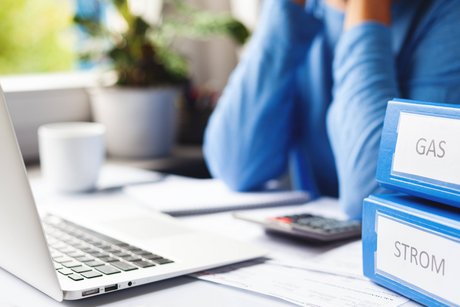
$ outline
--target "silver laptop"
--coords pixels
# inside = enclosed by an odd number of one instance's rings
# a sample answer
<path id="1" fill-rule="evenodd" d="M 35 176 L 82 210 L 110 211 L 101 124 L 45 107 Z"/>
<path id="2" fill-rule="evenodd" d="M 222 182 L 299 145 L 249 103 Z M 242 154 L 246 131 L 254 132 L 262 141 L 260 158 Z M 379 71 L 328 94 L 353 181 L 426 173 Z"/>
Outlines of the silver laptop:
<path id="1" fill-rule="evenodd" d="M 111 292 L 194 272 L 262 256 L 264 252 L 259 248 L 211 234 L 188 229 L 171 217 L 126 203 L 115 197 L 108 202 L 96 201 L 91 204 L 72 205 L 66 204 L 51 214 L 39 215 L 31 191 L 2 90 L 0 89 L 0 243 L 2 249 L 0 256 L 0 266 L 14 275 L 58 301 L 80 299 Z"/>

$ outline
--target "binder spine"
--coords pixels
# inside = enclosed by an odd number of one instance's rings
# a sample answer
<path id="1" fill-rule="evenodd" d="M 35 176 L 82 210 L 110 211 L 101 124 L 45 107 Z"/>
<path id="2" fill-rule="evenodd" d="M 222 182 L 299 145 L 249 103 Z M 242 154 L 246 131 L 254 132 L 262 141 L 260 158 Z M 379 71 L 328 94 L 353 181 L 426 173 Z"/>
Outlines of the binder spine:
<path id="1" fill-rule="evenodd" d="M 415 174 L 400 172 L 394 170 L 395 157 L 396 147 L 399 135 L 401 113 L 408 114 L 419 115 L 426 118 L 428 116 L 435 119 L 460 120 L 460 106 L 403 100 L 393 100 L 388 104 L 380 146 L 376 179 L 383 187 L 403 192 L 408 194 L 443 203 L 460 208 L 460 184 L 453 183 Z M 420 165 L 420 169 L 426 166 Z M 458 162 L 460 165 L 460 156 Z M 452 167 L 452 163 L 448 164 Z"/>
<path id="2" fill-rule="evenodd" d="M 455 242 L 458 246 L 452 253 L 460 251 L 460 232 L 458 228 L 451 228 L 450 226 L 439 223 L 430 218 L 423 219 L 423 211 L 414 211 L 390 202 L 386 202 L 385 197 L 371 196 L 364 200 L 363 209 L 362 239 L 363 257 L 363 271 L 364 275 L 379 284 L 400 294 L 426 305 L 449 306 L 460 305 L 460 299 L 449 300 L 435 294 L 427 287 L 420 287 L 417 283 L 416 279 L 407 278 L 409 269 L 404 273 L 405 268 L 409 268 L 413 263 L 408 262 L 406 267 L 387 271 L 388 265 L 382 265 L 383 261 L 381 259 L 388 256 L 383 255 L 382 247 L 379 251 L 379 243 L 384 235 L 388 237 L 392 229 L 388 227 L 384 229 L 378 224 L 385 220 L 401 227 L 409 227 L 419 231 L 419 236 L 437 235 L 442 240 L 446 240 L 446 238 L 454 238 Z M 428 258 L 428 253 L 418 251 L 416 255 L 424 262 L 417 263 L 423 266 L 423 270 L 434 270 L 434 274 L 446 273 L 443 271 L 453 269 L 447 266 L 446 262 L 440 262 L 439 259 L 433 263 L 433 258 Z M 452 292 L 458 291 L 457 287 L 458 282 L 447 285 L 453 290 L 447 295 L 451 297 L 459 295 L 452 295 Z M 401 247 L 394 252 L 402 252 Z M 429 265 L 429 259 L 432 259 L 431 268 Z M 455 282 L 460 276 L 455 276 Z M 432 283 L 437 283 L 433 278 Z M 379 258 L 381 262 L 378 264 Z"/>

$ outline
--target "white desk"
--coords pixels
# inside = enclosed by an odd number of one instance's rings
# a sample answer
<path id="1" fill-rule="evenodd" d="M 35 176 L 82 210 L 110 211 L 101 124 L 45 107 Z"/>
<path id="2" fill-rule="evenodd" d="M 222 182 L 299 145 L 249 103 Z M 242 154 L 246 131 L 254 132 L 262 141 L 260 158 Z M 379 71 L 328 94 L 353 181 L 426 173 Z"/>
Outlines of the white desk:
<path id="1" fill-rule="evenodd" d="M 61 303 L 56 302 L 32 287 L 6 272 L 0 269 L 0 306 L 81 306 L 128 306 L 132 307 L 151 306 L 192 306 L 213 307 L 217 305 L 221 307 L 230 306 L 268 306 L 293 306 L 288 303 L 274 298 L 194 279 L 187 276 L 173 279 L 100 296 L 79 301 L 68 301 Z M 309 246 L 303 242 L 284 237 L 269 236 L 258 226 L 234 219 L 229 212 L 216 214 L 180 218 L 183 222 L 191 226 L 223 234 L 227 236 L 261 245 L 274 252 L 288 253 L 292 257 L 303 259 L 313 256 L 337 246 L 338 245 L 316 246 Z M 37 173 L 31 172 L 33 177 Z M 30 261 L 33 262 L 33 254 Z"/>

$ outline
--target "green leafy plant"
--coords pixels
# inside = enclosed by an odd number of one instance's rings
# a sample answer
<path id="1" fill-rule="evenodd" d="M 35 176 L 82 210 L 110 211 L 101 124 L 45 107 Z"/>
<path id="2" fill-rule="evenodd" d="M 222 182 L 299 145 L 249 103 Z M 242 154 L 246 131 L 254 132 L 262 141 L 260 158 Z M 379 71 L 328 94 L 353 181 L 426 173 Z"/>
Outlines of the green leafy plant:
<path id="1" fill-rule="evenodd" d="M 184 37 L 198 39 L 203 39 L 215 35 L 222 35 L 230 37 L 239 44 L 243 44 L 249 37 L 249 32 L 243 24 L 230 16 L 223 14 L 219 14 L 198 10 L 187 5 L 184 0 L 167 0 L 163 1 L 170 14 L 164 14 L 160 23 L 156 24 L 149 23 L 140 16 L 135 15 L 130 10 L 128 0 L 108 0 L 104 3 L 113 5 L 126 26 L 124 30 L 116 30 L 105 22 L 100 22 L 93 19 L 74 16 L 74 22 L 87 33 L 90 41 L 80 53 L 82 59 L 97 61 L 108 61 L 117 73 L 117 84 L 121 86 L 140 86 L 140 87 L 161 85 L 180 84 L 187 81 L 189 74 L 188 67 L 185 57 L 175 50 L 173 43 L 177 37 Z"/>
<path id="2" fill-rule="evenodd" d="M 70 2 L 57 0 L 0 0 L 0 74 L 15 74 L 60 71 L 71 70 L 73 67 L 77 56 L 73 50 L 74 44 L 73 36 L 68 30 L 71 24 L 72 12 Z"/>

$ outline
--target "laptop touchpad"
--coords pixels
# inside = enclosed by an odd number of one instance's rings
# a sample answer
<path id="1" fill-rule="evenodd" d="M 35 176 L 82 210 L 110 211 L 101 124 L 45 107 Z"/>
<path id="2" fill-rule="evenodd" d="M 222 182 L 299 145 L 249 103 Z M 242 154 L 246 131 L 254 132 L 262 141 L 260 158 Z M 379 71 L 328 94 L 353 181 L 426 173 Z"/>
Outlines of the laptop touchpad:
<path id="1" fill-rule="evenodd" d="M 190 230 L 173 223 L 156 219 L 145 217 L 129 217 L 131 218 L 126 218 L 111 220 L 103 223 L 104 227 L 111 231 L 118 233 L 135 237 L 139 239 L 150 239 L 158 237 L 163 237 L 176 235 L 190 232 Z"/>

